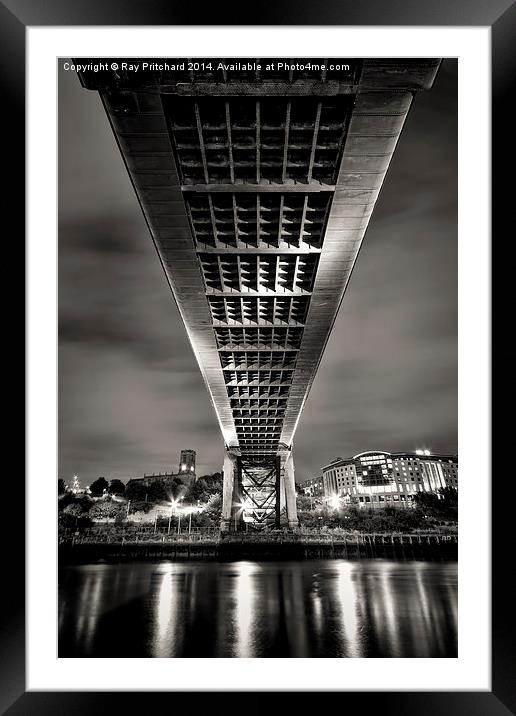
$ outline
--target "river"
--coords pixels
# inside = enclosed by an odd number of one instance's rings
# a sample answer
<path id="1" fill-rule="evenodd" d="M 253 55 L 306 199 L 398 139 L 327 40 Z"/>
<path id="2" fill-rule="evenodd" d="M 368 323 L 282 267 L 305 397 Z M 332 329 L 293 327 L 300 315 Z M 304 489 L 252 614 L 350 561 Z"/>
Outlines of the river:
<path id="1" fill-rule="evenodd" d="M 457 657 L 457 562 L 334 559 L 279 562 L 238 561 L 232 562 L 171 561 L 76 565 L 62 567 L 59 572 L 59 657 Z"/>

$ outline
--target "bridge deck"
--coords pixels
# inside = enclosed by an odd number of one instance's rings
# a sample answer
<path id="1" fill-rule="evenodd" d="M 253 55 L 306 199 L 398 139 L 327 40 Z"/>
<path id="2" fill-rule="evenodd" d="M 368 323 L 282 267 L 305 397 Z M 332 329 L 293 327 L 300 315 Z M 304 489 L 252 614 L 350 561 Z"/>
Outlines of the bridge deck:
<path id="1" fill-rule="evenodd" d="M 299 71 L 277 61 L 274 71 L 264 71 L 265 60 L 237 60 L 252 69 L 231 68 L 234 61 L 212 59 L 212 71 L 173 60 L 185 69 L 160 72 L 84 72 L 80 75 L 83 86 L 99 90 L 213 402 L 226 445 L 247 454 L 276 454 L 281 445 L 291 445 L 300 415 L 345 290 L 384 177 L 415 92 L 432 84 L 439 60 L 333 60 L 344 68 Z"/>

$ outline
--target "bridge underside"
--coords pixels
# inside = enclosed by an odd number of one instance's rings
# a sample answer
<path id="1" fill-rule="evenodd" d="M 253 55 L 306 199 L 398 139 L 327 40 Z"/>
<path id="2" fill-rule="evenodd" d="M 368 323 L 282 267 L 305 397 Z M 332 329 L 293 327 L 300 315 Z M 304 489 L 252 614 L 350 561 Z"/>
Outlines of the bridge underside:
<path id="1" fill-rule="evenodd" d="M 331 60 L 349 67 L 339 70 L 248 72 L 217 69 L 220 59 L 211 59 L 212 69 L 159 72 L 80 72 L 82 86 L 99 91 L 212 400 L 225 443 L 222 529 L 297 524 L 292 443 L 297 424 L 326 344 L 375 203 L 415 93 L 432 85 L 439 60 Z M 180 64 L 182 60 L 152 60 Z"/>

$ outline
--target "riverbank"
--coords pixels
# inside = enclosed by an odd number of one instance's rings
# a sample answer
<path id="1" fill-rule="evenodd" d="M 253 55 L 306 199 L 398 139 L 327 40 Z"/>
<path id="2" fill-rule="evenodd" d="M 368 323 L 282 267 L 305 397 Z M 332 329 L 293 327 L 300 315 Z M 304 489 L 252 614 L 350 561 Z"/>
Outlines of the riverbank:
<path id="1" fill-rule="evenodd" d="M 457 560 L 458 535 L 422 534 L 363 534 L 335 535 L 324 534 L 310 535 L 284 533 L 274 534 L 256 534 L 192 535 L 156 535 L 115 538 L 109 535 L 91 537 L 78 535 L 59 541 L 59 564 L 127 560 L 131 561 L 165 559 L 173 560 L 192 559 L 209 560 L 254 559 L 320 559 L 343 558 L 349 559 L 382 558 L 409 560 L 420 559 Z"/>

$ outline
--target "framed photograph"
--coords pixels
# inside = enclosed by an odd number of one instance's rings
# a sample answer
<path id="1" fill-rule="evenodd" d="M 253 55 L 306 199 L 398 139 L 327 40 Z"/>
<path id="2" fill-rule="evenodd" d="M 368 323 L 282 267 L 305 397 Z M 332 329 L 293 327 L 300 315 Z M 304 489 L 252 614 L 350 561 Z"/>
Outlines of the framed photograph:
<path id="1" fill-rule="evenodd" d="M 2 694 L 7 714 L 79 712 L 165 698 L 224 699 L 227 692 L 345 692 L 345 697 L 398 713 L 506 714 L 515 707 L 510 608 L 506 559 L 510 500 L 493 500 L 490 433 L 490 218 L 509 190 L 503 181 L 491 196 L 491 132 L 506 156 L 513 140 L 503 103 L 513 64 L 514 7 L 395 9 L 359 8 L 321 12 L 307 6 L 302 21 L 269 8 L 260 25 L 248 25 L 237 10 L 230 25 L 192 25 L 190 14 L 148 5 L 143 13 L 116 13 L 114 5 L 41 9 L 34 2 L 3 3 L 3 66 L 10 107 L 19 111 L 12 138 L 27 124 L 28 443 L 27 448 L 25 597 L 18 544 L 8 556 L 14 608 L 7 621 Z M 22 201 L 23 167 L 18 150 L 12 161 L 12 206 Z M 509 284 L 497 283 L 499 306 Z"/>

